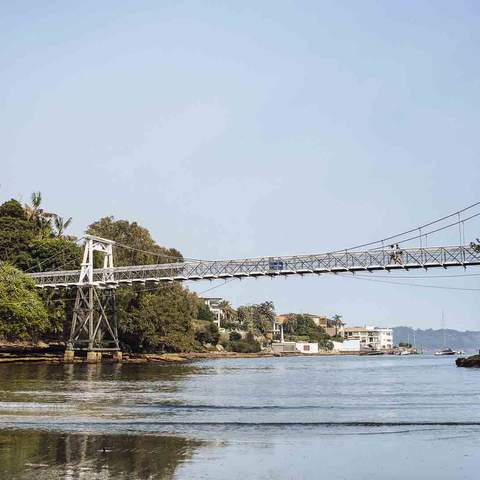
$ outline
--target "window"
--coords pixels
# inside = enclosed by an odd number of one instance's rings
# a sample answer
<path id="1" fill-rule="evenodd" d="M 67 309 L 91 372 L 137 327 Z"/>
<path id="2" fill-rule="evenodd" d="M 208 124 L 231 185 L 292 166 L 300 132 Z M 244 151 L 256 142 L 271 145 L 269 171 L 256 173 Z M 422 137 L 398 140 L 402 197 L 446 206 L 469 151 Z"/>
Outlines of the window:
<path id="1" fill-rule="evenodd" d="M 310 345 L 304 345 L 303 348 L 304 351 L 309 351 L 310 349 Z"/>

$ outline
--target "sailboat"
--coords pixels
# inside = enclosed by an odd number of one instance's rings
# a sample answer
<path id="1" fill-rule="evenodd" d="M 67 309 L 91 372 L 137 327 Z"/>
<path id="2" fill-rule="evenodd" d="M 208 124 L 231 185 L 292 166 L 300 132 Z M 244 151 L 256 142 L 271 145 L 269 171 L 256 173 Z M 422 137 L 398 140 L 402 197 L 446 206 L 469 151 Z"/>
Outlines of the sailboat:
<path id="1" fill-rule="evenodd" d="M 434 355 L 439 356 L 452 355 L 456 355 L 456 352 L 450 348 L 446 347 L 445 323 L 444 315 L 444 311 L 442 308 L 442 320 L 443 340 L 443 349 L 434 352 Z"/>

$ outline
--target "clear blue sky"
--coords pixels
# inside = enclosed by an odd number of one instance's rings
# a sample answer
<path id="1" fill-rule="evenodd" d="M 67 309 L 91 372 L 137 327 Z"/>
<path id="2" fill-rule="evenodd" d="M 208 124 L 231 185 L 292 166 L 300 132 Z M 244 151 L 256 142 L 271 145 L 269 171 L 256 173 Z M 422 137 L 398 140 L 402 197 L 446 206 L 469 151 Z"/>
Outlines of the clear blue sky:
<path id="1" fill-rule="evenodd" d="M 295 2 L 67 1 L 16 1 L 0 3 L 0 200 L 19 196 L 26 202 L 31 191 L 43 191 L 45 208 L 75 218 L 70 232 L 80 236 L 88 224 L 106 214 L 137 221 L 147 227 L 159 244 L 176 247 L 187 257 L 218 258 L 322 252 L 376 239 L 437 217 L 480 199 L 480 7 L 477 1 L 299 1 Z M 279 312 L 294 311 L 343 315 L 349 324 L 407 325 L 440 328 L 440 309 L 445 308 L 448 327 L 480 330 L 480 292 L 473 293 L 387 285 L 346 278 L 323 277 L 236 281 L 208 293 L 228 298 L 234 304 L 273 300 Z M 480 289 L 480 277 L 420 280 L 432 284 Z M 480 234 L 480 222 L 466 228 L 467 241 Z M 194 285 L 199 292 L 209 287 L 208 282 Z"/>

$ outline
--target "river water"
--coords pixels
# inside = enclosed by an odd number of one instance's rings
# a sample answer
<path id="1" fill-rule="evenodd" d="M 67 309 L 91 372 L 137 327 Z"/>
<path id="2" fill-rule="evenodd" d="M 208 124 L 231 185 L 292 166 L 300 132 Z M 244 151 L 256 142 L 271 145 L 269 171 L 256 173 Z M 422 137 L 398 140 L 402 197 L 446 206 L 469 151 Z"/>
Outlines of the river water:
<path id="1" fill-rule="evenodd" d="M 406 356 L 350 357 L 333 356 L 210 360 L 179 365 L 166 364 L 80 365 L 22 364 L 0 365 L 0 479 L 193 479 L 290 479 L 313 478 L 346 479 L 478 479 L 480 474 L 480 370 L 455 368 L 453 357 Z"/>

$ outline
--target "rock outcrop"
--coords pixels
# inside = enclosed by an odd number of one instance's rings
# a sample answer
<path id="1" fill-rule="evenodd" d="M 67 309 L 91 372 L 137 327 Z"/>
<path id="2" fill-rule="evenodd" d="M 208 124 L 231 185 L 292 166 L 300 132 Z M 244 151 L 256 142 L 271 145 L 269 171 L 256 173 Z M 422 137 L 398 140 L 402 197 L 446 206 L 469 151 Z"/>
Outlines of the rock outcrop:
<path id="1" fill-rule="evenodd" d="M 456 361 L 456 365 L 459 367 L 480 368 L 480 354 L 478 354 L 465 358 L 457 358 Z"/>

